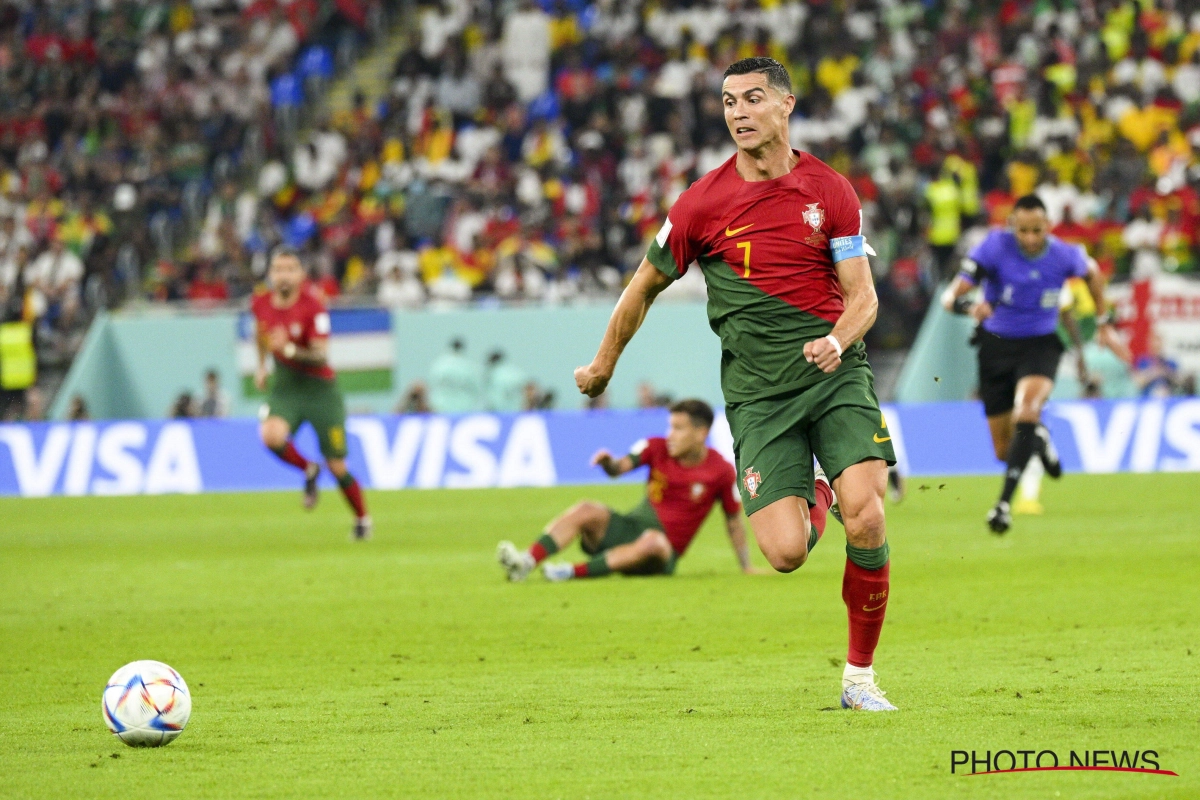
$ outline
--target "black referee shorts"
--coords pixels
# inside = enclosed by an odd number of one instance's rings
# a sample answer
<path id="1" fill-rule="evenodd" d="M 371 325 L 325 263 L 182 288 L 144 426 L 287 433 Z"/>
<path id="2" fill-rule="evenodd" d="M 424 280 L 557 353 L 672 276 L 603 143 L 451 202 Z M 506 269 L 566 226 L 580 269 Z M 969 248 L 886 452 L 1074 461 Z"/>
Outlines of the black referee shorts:
<path id="1" fill-rule="evenodd" d="M 1030 375 L 1039 375 L 1054 379 L 1060 359 L 1065 349 L 1057 334 L 1020 338 L 1005 338 L 978 328 L 974 339 L 978 347 L 979 393 L 984 405 L 985 414 L 989 417 L 1010 411 L 1014 405 L 1016 385 L 1023 378 Z"/>

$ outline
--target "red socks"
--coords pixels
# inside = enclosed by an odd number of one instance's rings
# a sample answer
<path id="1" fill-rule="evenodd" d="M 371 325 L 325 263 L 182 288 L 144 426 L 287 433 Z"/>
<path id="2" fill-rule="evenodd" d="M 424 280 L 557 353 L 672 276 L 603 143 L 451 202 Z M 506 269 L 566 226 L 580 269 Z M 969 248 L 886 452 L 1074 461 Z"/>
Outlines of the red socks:
<path id="1" fill-rule="evenodd" d="M 554 539 L 547 533 L 543 533 L 533 545 L 532 544 L 528 551 L 536 564 L 540 564 L 545 558 L 558 552 L 559 548 Z"/>
<path id="2" fill-rule="evenodd" d="M 889 587 L 890 564 L 886 563 L 878 570 L 868 570 L 847 559 L 843 582 L 842 596 L 848 610 L 849 626 L 849 647 L 847 660 L 852 666 L 865 667 L 871 666 L 885 616 Z"/>
<path id="3" fill-rule="evenodd" d="M 282 461 L 303 471 L 307 470 L 309 463 L 296 449 L 290 439 L 281 449 L 271 449 Z"/>
<path id="4" fill-rule="evenodd" d="M 338 479 L 339 486 L 346 499 L 352 508 L 357 518 L 361 519 L 367 515 L 363 494 L 360 486 L 356 479 L 348 472 Z"/>
<path id="5" fill-rule="evenodd" d="M 809 509 L 810 521 L 812 525 L 818 531 L 818 538 L 823 535 L 826 526 L 828 510 L 833 503 L 833 492 L 829 485 L 823 481 L 815 481 L 815 487 L 816 504 Z"/>

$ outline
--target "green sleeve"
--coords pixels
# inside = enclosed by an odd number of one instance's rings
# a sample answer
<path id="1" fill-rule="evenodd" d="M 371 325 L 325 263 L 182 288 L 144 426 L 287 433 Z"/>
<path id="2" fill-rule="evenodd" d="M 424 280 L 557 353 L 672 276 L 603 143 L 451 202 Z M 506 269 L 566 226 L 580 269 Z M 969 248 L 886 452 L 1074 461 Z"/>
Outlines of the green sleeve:
<path id="1" fill-rule="evenodd" d="M 656 240 L 651 243 L 646 259 L 662 273 L 673 280 L 681 277 L 682 271 L 676 262 L 673 254 L 669 247 L 660 246 Z"/>

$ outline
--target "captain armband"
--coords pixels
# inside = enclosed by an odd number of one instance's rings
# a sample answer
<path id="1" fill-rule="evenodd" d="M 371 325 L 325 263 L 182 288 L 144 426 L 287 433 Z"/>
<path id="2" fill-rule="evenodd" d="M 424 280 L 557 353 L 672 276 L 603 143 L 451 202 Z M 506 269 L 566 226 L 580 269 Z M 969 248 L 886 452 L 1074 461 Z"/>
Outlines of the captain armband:
<path id="1" fill-rule="evenodd" d="M 834 263 L 858 256 L 876 255 L 875 251 L 866 243 L 864 235 L 855 235 L 830 239 L 830 249 Z"/>

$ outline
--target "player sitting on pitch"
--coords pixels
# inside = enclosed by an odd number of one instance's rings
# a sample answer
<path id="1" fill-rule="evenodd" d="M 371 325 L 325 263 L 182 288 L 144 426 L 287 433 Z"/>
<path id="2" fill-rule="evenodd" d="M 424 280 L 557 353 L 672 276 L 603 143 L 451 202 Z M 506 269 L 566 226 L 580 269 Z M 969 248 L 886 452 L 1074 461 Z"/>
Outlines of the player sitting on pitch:
<path id="1" fill-rule="evenodd" d="M 304 504 L 309 510 L 315 506 L 318 496 L 319 463 L 305 459 L 296 449 L 290 438 L 305 420 L 315 429 L 322 455 L 356 516 L 352 535 L 359 540 L 370 538 L 371 523 L 360 486 L 345 464 L 346 451 L 344 399 L 335 382 L 335 374 L 327 359 L 330 318 L 321 298 L 308 284 L 300 258 L 293 251 L 281 249 L 274 254 L 269 269 L 270 291 L 255 296 L 251 307 L 257 326 L 258 365 L 254 381 L 259 390 L 266 390 L 268 374 L 266 359 L 270 353 L 276 366 L 268 400 L 261 413 L 260 435 L 264 444 L 284 462 L 296 467 L 305 473 Z"/>
<path id="2" fill-rule="evenodd" d="M 719 501 L 725 513 L 728 533 L 743 572 L 752 573 L 739 500 L 735 493 L 736 474 L 732 465 L 705 443 L 714 418 L 712 409 L 700 400 L 683 400 L 671 406 L 667 438 L 656 437 L 636 443 L 629 454 L 618 459 L 602 449 L 591 460 L 613 478 L 645 465 L 650 468 L 645 501 L 625 515 L 597 502 L 583 501 L 550 523 L 541 537 L 527 551 L 521 552 L 510 542 L 500 542 L 496 556 L 511 581 L 521 581 L 541 562 L 580 537 L 582 550 L 593 558 L 580 564 L 548 563 L 543 566 L 543 576 L 552 581 L 607 575 L 614 571 L 632 575 L 670 574 L 713 507 Z"/>

